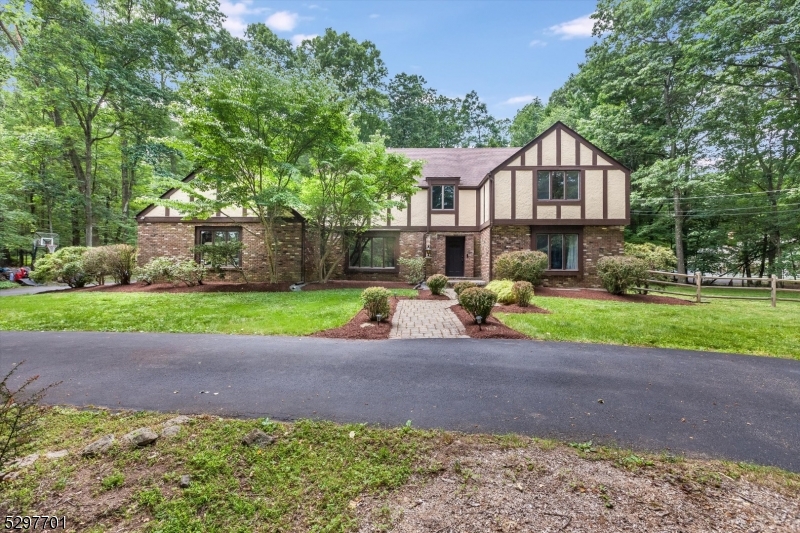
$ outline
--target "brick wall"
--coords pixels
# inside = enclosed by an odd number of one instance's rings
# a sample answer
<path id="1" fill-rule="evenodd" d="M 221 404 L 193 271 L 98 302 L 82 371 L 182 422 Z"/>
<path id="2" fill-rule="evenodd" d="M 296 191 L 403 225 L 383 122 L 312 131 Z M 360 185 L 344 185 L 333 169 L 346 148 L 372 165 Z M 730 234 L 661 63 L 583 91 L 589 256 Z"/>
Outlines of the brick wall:
<path id="1" fill-rule="evenodd" d="M 584 226 L 583 231 L 584 275 L 584 285 L 600 287 L 600 283 L 597 277 L 596 264 L 600 257 L 622 255 L 624 252 L 624 226 Z"/>
<path id="2" fill-rule="evenodd" d="M 500 254 L 513 251 L 530 250 L 530 240 L 531 230 L 530 226 L 521 226 L 496 226 L 492 227 L 491 240 L 491 260 L 494 261 Z"/>
<path id="3" fill-rule="evenodd" d="M 491 261 L 491 253 L 492 247 L 491 243 L 492 231 L 492 227 L 488 227 L 481 231 L 479 240 L 480 244 L 480 271 L 479 275 L 482 280 L 486 281 L 490 281 Z"/>
<path id="4" fill-rule="evenodd" d="M 269 281 L 266 263 L 266 250 L 263 239 L 263 227 L 258 223 L 246 223 L 210 220 L 198 222 L 139 222 L 138 227 L 138 261 L 141 266 L 157 256 L 169 256 L 187 259 L 194 258 L 191 250 L 195 243 L 195 228 L 199 226 L 222 227 L 241 227 L 244 247 L 242 253 L 242 264 L 250 281 Z M 301 279 L 302 223 L 295 221 L 281 221 L 275 228 L 278 244 L 277 262 L 280 281 L 297 281 Z M 239 274 L 230 272 L 226 277 L 236 280 Z"/>

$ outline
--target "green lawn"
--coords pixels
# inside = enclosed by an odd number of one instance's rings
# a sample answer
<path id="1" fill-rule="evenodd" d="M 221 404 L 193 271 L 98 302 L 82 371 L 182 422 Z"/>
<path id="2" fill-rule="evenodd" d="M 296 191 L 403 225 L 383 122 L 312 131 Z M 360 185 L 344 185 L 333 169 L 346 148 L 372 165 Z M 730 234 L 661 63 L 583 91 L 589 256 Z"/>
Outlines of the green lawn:
<path id="1" fill-rule="evenodd" d="M 5 289 L 15 288 L 19 286 L 16 282 L 6 281 L 2 280 L 4 281 L 0 281 L 0 290 Z"/>
<path id="2" fill-rule="evenodd" d="M 688 306 L 632 303 L 535 296 L 534 303 L 551 311 L 551 314 L 497 314 L 498 318 L 507 325 L 537 339 L 715 351 L 774 356 L 800 359 L 800 302 L 786 302 L 773 309 L 768 302 L 736 300 L 714 300 L 710 303 Z"/>
<path id="3" fill-rule="evenodd" d="M 355 315 L 361 307 L 360 296 L 362 290 L 352 289 L 287 293 L 194 293 L 172 294 L 91 292 L 72 292 L 3 297 L 0 301 L 0 330 L 76 330 L 99 331 L 214 333 L 275 335 L 303 335 L 343 325 Z M 417 291 L 395 290 L 397 294 L 409 295 Z"/>

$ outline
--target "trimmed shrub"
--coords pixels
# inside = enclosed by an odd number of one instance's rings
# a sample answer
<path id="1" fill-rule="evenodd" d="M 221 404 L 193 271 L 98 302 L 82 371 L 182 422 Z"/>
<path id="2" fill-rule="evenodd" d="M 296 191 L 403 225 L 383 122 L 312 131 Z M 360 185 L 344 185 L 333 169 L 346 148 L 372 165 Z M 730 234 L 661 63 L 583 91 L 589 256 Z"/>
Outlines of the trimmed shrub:
<path id="1" fill-rule="evenodd" d="M 421 257 L 409 258 L 400 257 L 397 261 L 399 265 L 405 269 L 404 277 L 409 284 L 416 285 L 425 280 L 425 258 Z"/>
<path id="2" fill-rule="evenodd" d="M 517 303 L 521 307 L 528 307 L 533 296 L 534 292 L 533 285 L 526 281 L 516 281 L 512 287 L 512 292 Z"/>
<path id="3" fill-rule="evenodd" d="M 433 295 L 441 295 L 448 282 L 448 278 L 441 274 L 436 274 L 429 277 L 426 282 Z"/>
<path id="4" fill-rule="evenodd" d="M 88 275 L 96 280 L 97 284 L 103 284 L 106 276 L 111 276 L 115 282 L 124 285 L 129 285 L 136 265 L 136 248 L 126 244 L 118 244 L 91 248 L 87 249 L 84 259 L 85 270 Z"/>
<path id="5" fill-rule="evenodd" d="M 469 288 L 478 287 L 475 283 L 468 281 L 462 281 L 454 284 L 454 290 L 456 294 L 460 296 L 461 292 Z"/>
<path id="6" fill-rule="evenodd" d="M 597 263 L 597 272 L 603 286 L 608 292 L 619 295 L 624 294 L 632 287 L 640 286 L 646 282 L 648 265 L 644 260 L 635 257 L 623 256 L 602 257 Z"/>
<path id="7" fill-rule="evenodd" d="M 174 281 L 184 282 L 188 286 L 201 285 L 205 271 L 204 267 L 193 260 L 178 260 L 173 265 L 171 274 Z"/>
<path id="8" fill-rule="evenodd" d="M 493 271 L 494 277 L 500 280 L 523 281 L 527 281 L 534 285 L 539 285 L 547 265 L 547 255 L 539 251 L 527 250 L 523 251 L 507 252 L 499 255 L 494 262 Z"/>
<path id="9" fill-rule="evenodd" d="M 509 280 L 495 280 L 486 285 L 486 289 L 494 293 L 497 297 L 497 301 L 502 304 L 512 304 L 517 302 L 513 290 L 514 281 Z"/>
<path id="10" fill-rule="evenodd" d="M 377 315 L 381 314 L 383 319 L 388 318 L 390 311 L 389 298 L 391 294 L 390 291 L 382 287 L 369 287 L 364 290 L 361 295 L 361 299 L 363 303 L 363 307 L 368 313 L 370 320 L 377 320 Z"/>
<path id="11" fill-rule="evenodd" d="M 671 272 L 677 266 L 677 259 L 674 252 L 669 247 L 659 246 L 650 243 L 634 244 L 625 242 L 624 245 L 624 255 L 634 257 L 644 260 L 647 264 L 649 270 L 654 270 Z"/>
<path id="12" fill-rule="evenodd" d="M 160 257 L 155 257 L 142 267 L 136 268 L 134 274 L 137 280 L 141 281 L 148 285 L 155 283 L 168 282 L 173 282 L 174 278 L 174 266 L 178 259 L 173 257 L 165 256 Z"/>
<path id="13" fill-rule="evenodd" d="M 75 246 L 62 248 L 51 254 L 47 255 L 36 261 L 35 270 L 30 272 L 29 276 L 38 283 L 45 283 L 53 281 L 64 283 L 73 288 L 82 287 L 93 280 L 93 276 L 86 272 L 85 257 L 88 248 Z"/>
<path id="14" fill-rule="evenodd" d="M 474 287 L 463 290 L 459 296 L 459 303 L 465 311 L 467 311 L 473 318 L 479 316 L 483 317 L 484 322 L 490 314 L 493 307 L 497 300 L 496 294 L 490 290 L 478 287 Z"/>

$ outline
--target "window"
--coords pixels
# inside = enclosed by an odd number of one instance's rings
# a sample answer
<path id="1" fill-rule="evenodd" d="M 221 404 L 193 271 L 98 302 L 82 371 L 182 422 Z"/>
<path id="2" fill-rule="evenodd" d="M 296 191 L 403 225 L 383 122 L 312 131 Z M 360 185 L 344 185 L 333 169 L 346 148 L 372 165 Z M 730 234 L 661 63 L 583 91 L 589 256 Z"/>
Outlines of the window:
<path id="1" fill-rule="evenodd" d="M 350 245 L 348 265 L 350 269 L 392 269 L 396 267 L 395 260 L 395 248 L 396 238 L 385 236 L 365 236 Z"/>
<path id="2" fill-rule="evenodd" d="M 542 200 L 579 200 L 580 196 L 580 171 L 539 171 L 537 177 L 537 199 Z"/>
<path id="3" fill-rule="evenodd" d="M 578 270 L 578 243 L 579 239 L 577 234 L 536 234 L 536 249 L 543 252 L 548 255 L 548 270 Z"/>
<path id="4" fill-rule="evenodd" d="M 450 210 L 455 208 L 454 204 L 455 202 L 455 185 L 435 185 L 431 187 L 432 191 L 431 198 L 432 196 L 432 203 L 431 208 L 435 210 Z"/>
<path id="5" fill-rule="evenodd" d="M 226 243 L 241 242 L 241 228 L 235 227 L 201 227 L 196 229 L 196 245 L 213 245 Z M 237 256 L 230 257 L 227 265 L 220 265 L 224 266 L 240 268 L 241 264 L 241 250 Z M 198 255 L 197 260 L 202 262 L 206 259 L 202 255 Z"/>

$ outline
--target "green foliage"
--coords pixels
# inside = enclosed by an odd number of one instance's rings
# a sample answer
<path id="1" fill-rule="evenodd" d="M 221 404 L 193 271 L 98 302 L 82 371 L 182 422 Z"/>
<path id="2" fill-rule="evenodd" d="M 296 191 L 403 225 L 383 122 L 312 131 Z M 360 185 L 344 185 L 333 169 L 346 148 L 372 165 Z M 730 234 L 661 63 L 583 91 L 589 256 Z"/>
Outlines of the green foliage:
<path id="1" fill-rule="evenodd" d="M 205 272 L 205 268 L 194 260 L 190 259 L 177 261 L 173 264 L 171 273 L 173 281 L 182 282 L 189 286 L 194 286 L 202 283 Z"/>
<path id="2" fill-rule="evenodd" d="M 397 260 L 400 267 L 405 270 L 404 277 L 409 284 L 416 285 L 425 280 L 425 275 L 426 259 L 422 257 L 409 258 L 401 257 Z"/>
<path id="3" fill-rule="evenodd" d="M 534 289 L 532 284 L 526 281 L 516 281 L 512 287 L 512 293 L 517 304 L 521 307 L 528 307 L 532 298 L 534 293 Z"/>
<path id="4" fill-rule="evenodd" d="M 493 271 L 495 279 L 517 281 L 527 281 L 534 285 L 539 285 L 543 274 L 547 266 L 547 255 L 539 251 L 524 250 L 522 251 L 506 252 L 500 255 L 495 259 Z"/>
<path id="5" fill-rule="evenodd" d="M 609 256 L 600 258 L 597 263 L 597 273 L 604 288 L 611 294 L 624 294 L 630 289 L 634 287 L 641 287 L 646 282 L 648 265 L 645 261 L 636 257 L 620 256 Z"/>
<path id="6" fill-rule="evenodd" d="M 66 284 L 73 288 L 82 287 L 92 281 L 92 275 L 86 271 L 85 258 L 88 249 L 84 247 L 65 247 L 38 259 L 35 265 L 35 270 L 30 273 L 30 277 L 38 283 L 58 282 Z"/>
<path id="7" fill-rule="evenodd" d="M 180 269 L 184 280 L 188 278 L 195 284 L 202 281 L 202 272 L 204 267 L 217 273 L 219 277 L 224 277 L 224 272 L 223 268 L 232 268 L 244 273 L 240 259 L 241 253 L 244 247 L 242 241 L 226 241 L 197 245 L 192 249 L 193 253 L 200 256 L 203 267 L 200 267 L 193 260 L 192 263 L 200 268 L 194 268 L 187 264 L 182 265 Z"/>
<path id="8" fill-rule="evenodd" d="M 509 128 L 511 138 L 510 142 L 512 146 L 523 146 L 531 141 L 552 124 L 549 123 L 545 124 L 544 120 L 545 108 L 541 100 L 537 96 L 533 101 L 522 107 L 516 114 Z"/>
<path id="9" fill-rule="evenodd" d="M 369 287 L 364 290 L 361 295 L 361 300 L 364 308 L 368 313 L 370 320 L 377 320 L 377 315 L 382 314 L 381 320 L 388 318 L 390 311 L 389 297 L 391 296 L 391 291 L 382 287 Z"/>
<path id="10" fill-rule="evenodd" d="M 459 303 L 465 311 L 474 317 L 481 316 L 484 322 L 491 312 L 494 305 L 497 301 L 497 295 L 490 290 L 478 287 L 465 289 L 459 296 Z"/>
<path id="11" fill-rule="evenodd" d="M 497 301 L 502 304 L 511 304 L 516 303 L 516 297 L 513 288 L 514 282 L 510 280 L 507 279 L 503 280 L 494 280 L 487 284 L 485 288 L 494 293 L 497 297 Z"/>
<path id="12" fill-rule="evenodd" d="M 677 262 L 674 252 L 670 248 L 649 243 L 639 244 L 626 243 L 624 245 L 624 252 L 626 256 L 636 257 L 645 261 L 649 270 L 654 270 L 670 272 L 675 269 Z"/>
<path id="13" fill-rule="evenodd" d="M 124 475 L 120 471 L 116 471 L 104 477 L 101 481 L 101 487 L 106 491 L 121 487 L 124 483 L 125 479 Z"/>
<path id="14" fill-rule="evenodd" d="M 433 295 L 441 295 L 446 286 L 448 281 L 447 277 L 441 274 L 435 274 L 427 278 L 426 283 L 430 290 Z"/>
<path id="15" fill-rule="evenodd" d="M 175 265 L 179 260 L 173 257 L 160 256 L 152 259 L 142 267 L 137 267 L 134 271 L 134 275 L 138 281 L 142 282 L 148 285 L 155 283 L 172 282 L 174 279 L 174 269 Z"/>
<path id="16" fill-rule="evenodd" d="M 460 295 L 462 291 L 463 291 L 469 288 L 478 287 L 474 282 L 466 281 L 461 281 L 454 284 L 453 288 L 456 294 L 456 295 Z"/>
<path id="17" fill-rule="evenodd" d="M 97 283 L 102 284 L 106 276 L 111 276 L 115 282 L 124 285 L 130 284 L 131 278 L 136 267 L 136 247 L 125 244 L 118 244 L 91 248 L 87 249 L 84 258 L 84 267 L 87 275 L 93 278 Z"/>
<path id="18" fill-rule="evenodd" d="M 39 391 L 28 391 L 29 387 L 38 379 L 38 375 L 26 379 L 15 389 L 10 389 L 10 382 L 13 374 L 24 361 L 13 365 L 0 382 L 0 472 L 5 472 L 8 465 L 21 456 L 33 449 L 36 438 L 43 429 L 40 424 L 43 413 L 39 404 L 48 390 L 57 384 L 51 385 Z"/>

